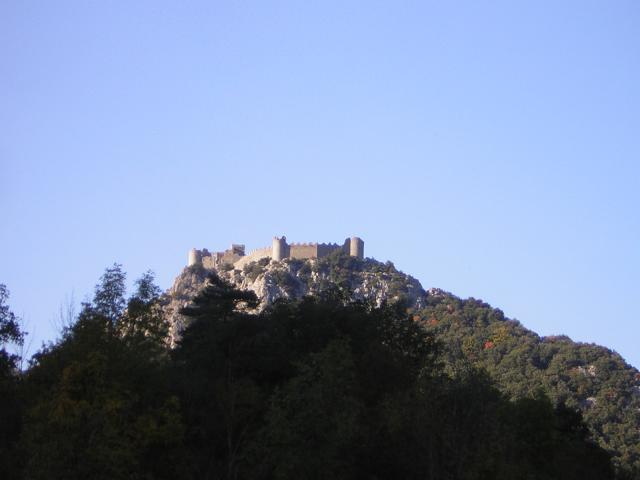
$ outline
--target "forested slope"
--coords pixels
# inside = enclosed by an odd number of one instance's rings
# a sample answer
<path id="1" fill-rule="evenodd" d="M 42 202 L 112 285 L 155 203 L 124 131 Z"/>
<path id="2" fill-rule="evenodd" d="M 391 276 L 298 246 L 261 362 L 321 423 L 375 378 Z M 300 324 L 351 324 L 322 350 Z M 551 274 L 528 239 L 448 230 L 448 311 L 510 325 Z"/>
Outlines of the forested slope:
<path id="1" fill-rule="evenodd" d="M 437 289 L 426 290 L 391 264 L 337 256 L 313 262 L 296 261 L 249 265 L 243 273 L 227 269 L 223 272 L 186 269 L 169 292 L 162 295 L 149 273 L 138 279 L 134 293 L 126 297 L 125 275 L 118 264 L 107 270 L 96 287 L 95 294 L 57 339 L 36 352 L 25 371 L 18 371 L 19 357 L 0 350 L 0 435 L 0 478 L 34 479 L 203 478 L 323 478 L 576 479 L 639 478 L 640 375 L 617 354 L 599 346 L 576 343 L 565 337 L 542 338 L 480 300 L 459 298 Z M 19 344 L 23 337 L 15 317 L 6 306 L 7 290 L 0 287 L 0 341 Z M 257 297 L 255 285 L 267 286 L 272 297 Z"/>
<path id="2" fill-rule="evenodd" d="M 563 403 L 571 408 L 581 410 L 594 438 L 604 447 L 615 455 L 618 463 L 640 468 L 640 373 L 615 352 L 599 345 L 574 342 L 565 336 L 540 337 L 517 322 L 506 318 L 502 312 L 477 299 L 462 300 L 446 292 L 432 292 L 427 301 L 427 307 L 416 313 L 415 318 L 444 343 L 449 359 L 468 358 L 474 365 L 485 369 L 501 390 L 511 398 L 527 398 L 541 389 L 556 403 Z"/>

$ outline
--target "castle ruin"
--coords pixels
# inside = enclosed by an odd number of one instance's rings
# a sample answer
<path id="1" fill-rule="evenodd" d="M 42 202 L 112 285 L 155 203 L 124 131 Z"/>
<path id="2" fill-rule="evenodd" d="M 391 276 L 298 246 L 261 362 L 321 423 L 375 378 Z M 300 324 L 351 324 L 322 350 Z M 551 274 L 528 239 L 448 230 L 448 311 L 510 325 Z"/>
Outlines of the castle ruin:
<path id="1" fill-rule="evenodd" d="M 221 252 L 210 252 L 206 249 L 191 249 L 188 256 L 188 266 L 199 265 L 211 269 L 227 265 L 240 269 L 249 263 L 265 258 L 269 258 L 274 261 L 280 261 L 287 258 L 298 259 L 312 259 L 325 257 L 334 251 L 341 251 L 353 257 L 364 258 L 364 242 L 358 237 L 347 238 L 342 245 L 334 243 L 329 244 L 323 243 L 287 243 L 286 237 L 273 237 L 272 246 L 255 250 L 246 255 L 244 244 L 232 244 L 231 248 Z"/>

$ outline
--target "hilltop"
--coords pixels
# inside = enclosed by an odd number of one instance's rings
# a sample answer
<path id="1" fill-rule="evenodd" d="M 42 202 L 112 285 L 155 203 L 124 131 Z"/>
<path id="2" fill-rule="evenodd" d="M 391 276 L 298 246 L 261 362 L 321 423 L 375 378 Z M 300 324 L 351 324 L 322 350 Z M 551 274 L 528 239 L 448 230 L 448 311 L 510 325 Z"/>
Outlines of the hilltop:
<path id="1" fill-rule="evenodd" d="M 206 284 L 208 276 L 212 271 L 239 289 L 254 292 L 260 301 L 255 311 L 261 311 L 281 299 L 296 300 L 330 291 L 342 296 L 347 301 L 364 301 L 374 306 L 401 302 L 414 321 L 436 336 L 442 347 L 447 368 L 456 370 L 462 363 L 485 369 L 503 393 L 513 400 L 533 397 L 541 391 L 547 394 L 553 402 L 581 411 L 593 439 L 613 455 L 617 465 L 640 471 L 640 372 L 626 363 L 620 355 L 602 346 L 575 342 L 565 336 L 541 337 L 514 320 L 505 317 L 502 311 L 474 298 L 462 299 L 436 288 L 425 290 L 418 280 L 396 269 L 392 262 L 383 263 L 370 258 L 357 258 L 340 249 L 320 258 L 298 259 L 290 258 L 274 261 L 268 257 L 242 263 L 240 269 L 223 262 L 209 269 L 197 263 L 184 269 L 164 297 L 164 309 L 171 321 L 172 342 L 176 340 L 185 326 L 185 317 L 179 313 Z"/>
<path id="2" fill-rule="evenodd" d="M 259 299 L 258 312 L 280 299 L 289 300 L 298 300 L 307 295 L 316 295 L 329 289 L 335 290 L 352 300 L 367 301 L 378 307 L 385 302 L 405 302 L 409 308 L 416 310 L 426 306 L 426 299 L 429 293 L 424 290 L 418 280 L 397 270 L 391 262 L 382 263 L 372 259 L 363 259 L 347 255 L 339 250 L 325 257 L 306 259 L 287 258 L 280 261 L 273 261 L 268 257 L 242 264 L 241 270 L 228 263 L 224 263 L 210 269 L 198 264 L 188 266 L 178 275 L 165 297 L 165 311 L 171 320 L 172 339 L 177 338 L 184 327 L 185 319 L 179 312 L 195 295 L 202 288 L 209 273 L 213 272 L 239 289 L 253 291 Z"/>
<path id="3" fill-rule="evenodd" d="M 126 295 L 126 275 L 118 264 L 106 269 L 95 289 L 95 294 L 57 340 L 37 351 L 25 372 L 17 368 L 18 357 L 0 349 L 3 424 L 9 427 L 0 441 L 1 478 L 160 478 L 375 478 L 466 479 L 561 478 L 569 480 L 625 480 L 638 477 L 638 372 L 604 347 L 577 344 L 566 338 L 541 338 L 478 299 L 463 300 L 439 289 L 424 290 L 418 281 L 387 264 L 337 249 L 326 256 L 311 258 L 257 259 L 239 269 L 223 261 L 212 269 L 196 264 L 184 268 L 171 290 L 162 294 L 149 271 L 139 278 L 131 295 Z M 19 345 L 23 338 L 0 285 L 0 325 L 8 332 L 2 337 Z"/>

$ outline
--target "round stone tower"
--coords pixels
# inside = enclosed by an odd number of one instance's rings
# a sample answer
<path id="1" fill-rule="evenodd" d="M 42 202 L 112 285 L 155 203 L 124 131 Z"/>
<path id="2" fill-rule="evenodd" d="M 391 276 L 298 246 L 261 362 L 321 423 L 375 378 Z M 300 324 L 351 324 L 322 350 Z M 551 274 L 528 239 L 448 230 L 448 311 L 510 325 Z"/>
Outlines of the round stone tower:
<path id="1" fill-rule="evenodd" d="M 201 251 L 198 250 L 194 248 L 193 248 L 189 251 L 188 260 L 188 266 L 199 265 L 203 264 L 202 263 L 202 256 Z"/>
<path id="2" fill-rule="evenodd" d="M 281 237 L 274 237 L 272 243 L 272 259 L 276 261 L 280 261 L 286 257 L 286 237 L 285 236 Z"/>
<path id="3" fill-rule="evenodd" d="M 350 242 L 350 256 L 356 257 L 362 259 L 364 258 L 364 242 L 358 237 L 351 237 Z"/>

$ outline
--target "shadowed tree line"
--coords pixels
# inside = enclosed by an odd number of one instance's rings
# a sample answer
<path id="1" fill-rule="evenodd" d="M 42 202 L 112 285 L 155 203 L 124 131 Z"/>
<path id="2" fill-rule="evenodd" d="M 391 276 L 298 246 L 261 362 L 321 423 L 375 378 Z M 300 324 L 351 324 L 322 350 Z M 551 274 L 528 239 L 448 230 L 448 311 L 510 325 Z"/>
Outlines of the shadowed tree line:
<path id="1" fill-rule="evenodd" d="M 562 406 L 556 407 L 541 393 L 512 402 L 496 389 L 487 375 L 464 361 L 444 364 L 435 336 L 407 316 L 405 309 L 398 305 L 374 308 L 369 304 L 346 302 L 342 292 L 331 290 L 295 303 L 281 302 L 259 314 L 245 313 L 258 302 L 251 292 L 238 291 L 214 275 L 184 313 L 191 320 L 175 350 L 166 348 L 168 327 L 159 305 L 159 292 L 150 273 L 139 279 L 132 297 L 125 298 L 125 275 L 117 264 L 104 273 L 91 303 L 84 304 L 75 322 L 64 331 L 60 340 L 39 350 L 24 373 L 17 370 L 17 358 L 3 349 L 0 358 L 1 390 L 0 477 L 20 479 L 298 479 L 302 478 L 539 479 L 613 479 L 609 454 L 591 442 L 579 413 Z M 0 341 L 18 343 L 23 339 L 13 315 L 6 306 L 7 292 L 0 288 Z"/>

